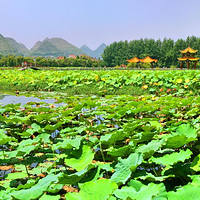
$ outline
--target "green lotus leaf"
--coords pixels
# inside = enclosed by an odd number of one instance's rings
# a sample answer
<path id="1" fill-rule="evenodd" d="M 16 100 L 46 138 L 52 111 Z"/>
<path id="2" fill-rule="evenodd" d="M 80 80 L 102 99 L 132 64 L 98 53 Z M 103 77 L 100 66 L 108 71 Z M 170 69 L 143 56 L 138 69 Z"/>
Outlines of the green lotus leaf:
<path id="1" fill-rule="evenodd" d="M 64 184 L 60 184 L 54 183 L 50 185 L 47 191 L 50 193 L 56 194 L 57 193 L 62 189 L 63 185 Z"/>
<path id="2" fill-rule="evenodd" d="M 162 145 L 164 142 L 164 140 L 153 140 L 146 145 L 142 145 L 138 147 L 135 151 L 138 152 L 143 153 L 144 160 L 146 158 L 147 158 L 151 157 Z"/>
<path id="3" fill-rule="evenodd" d="M 183 124 L 179 126 L 178 127 L 175 133 L 172 133 L 172 135 L 169 135 L 165 136 L 166 142 L 166 147 L 169 148 L 179 148 L 188 143 L 192 141 L 197 140 L 197 131 L 189 124 Z"/>
<path id="4" fill-rule="evenodd" d="M 19 179 L 26 178 L 28 176 L 26 172 L 17 172 L 15 173 L 11 173 L 6 176 L 6 179 L 10 180 Z"/>
<path id="5" fill-rule="evenodd" d="M 186 140 L 187 142 L 187 137 L 184 135 L 172 135 L 174 136 L 167 137 L 166 146 L 166 148 L 179 148 L 183 146 L 187 143 Z"/>
<path id="6" fill-rule="evenodd" d="M 50 195 L 44 194 L 41 198 L 40 196 L 40 200 L 60 200 L 60 195 Z"/>
<path id="7" fill-rule="evenodd" d="M 74 150 L 70 155 L 69 154 L 65 160 L 65 163 L 66 165 L 71 167 L 77 170 L 78 171 L 82 170 L 90 164 L 94 158 L 94 153 L 91 148 L 91 147 L 84 145 L 78 150 Z"/>
<path id="8" fill-rule="evenodd" d="M 171 174 L 164 176 L 155 176 L 151 173 L 149 173 L 144 170 L 142 170 L 138 171 L 140 170 L 137 171 L 133 173 L 133 176 L 137 181 L 138 179 L 142 180 L 146 180 L 152 182 L 156 182 L 154 181 L 161 182 L 167 179 L 176 176 L 172 174 Z"/>
<path id="9" fill-rule="evenodd" d="M 55 175 L 49 175 L 44 178 L 40 180 L 39 181 L 37 184 L 30 188 L 26 190 L 22 190 L 16 191 L 11 192 L 11 196 L 15 198 L 15 199 L 24 200 L 33 200 L 37 199 L 47 190 L 51 183 L 55 182 L 57 180 L 57 176 Z"/>
<path id="10" fill-rule="evenodd" d="M 118 187 L 116 183 L 108 179 L 99 179 L 99 180 L 92 182 L 88 182 L 82 185 L 79 193 L 67 193 L 65 197 L 66 197 L 67 200 L 95 200 L 93 199 L 103 200 L 108 199 L 112 194 Z"/>
<path id="11" fill-rule="evenodd" d="M 153 162 L 157 164 L 168 165 L 173 165 L 179 162 L 184 162 L 185 160 L 190 158 L 192 154 L 192 150 L 191 152 L 188 148 L 186 151 L 182 150 L 180 152 L 176 152 L 171 154 L 167 154 L 161 157 L 152 157 L 148 160 L 151 162 Z"/>
<path id="12" fill-rule="evenodd" d="M 62 184 L 77 184 L 90 170 L 94 168 L 94 166 L 93 165 L 89 165 L 89 166 L 82 170 L 75 173 L 71 174 L 64 173 L 59 176 L 59 183 Z"/>
<path id="13" fill-rule="evenodd" d="M 10 153 L 9 155 L 10 159 L 11 157 L 24 156 L 28 155 L 31 151 L 35 150 L 40 146 L 38 145 L 33 145 L 31 146 L 27 146 L 20 148 L 17 149 L 17 150 Z"/>
<path id="14" fill-rule="evenodd" d="M 121 184 L 121 183 L 125 184 L 125 183 L 130 177 L 132 173 L 133 172 L 135 171 L 138 165 L 140 165 L 143 160 L 142 154 L 140 153 L 133 153 L 132 155 L 131 153 L 127 159 L 123 159 L 119 158 L 119 161 L 115 167 L 114 171 L 115 171 L 113 175 L 111 176 L 111 180 L 115 181 L 116 183 Z"/>
<path id="15" fill-rule="evenodd" d="M 136 191 L 134 187 L 129 187 L 125 186 L 120 189 L 117 189 L 114 193 L 115 196 L 120 199 L 125 200 L 129 198 L 129 199 L 144 200 L 152 200 L 152 197 L 154 197 L 158 195 L 160 190 L 162 186 L 158 184 L 150 183 L 150 184 L 146 186 L 146 185 L 141 186 L 140 190 L 138 191 Z"/>
<path id="16" fill-rule="evenodd" d="M 196 156 L 193 161 L 191 165 L 191 169 L 192 169 L 197 172 L 199 172 L 200 170 L 200 154 Z"/>
<path id="17" fill-rule="evenodd" d="M 122 140 L 126 137 L 127 137 L 127 134 L 122 134 L 122 133 L 121 131 L 118 131 L 114 132 L 110 134 L 108 134 L 101 136 L 100 140 L 102 144 L 112 145 L 113 144 L 117 141 L 121 141 Z"/>
<path id="18" fill-rule="evenodd" d="M 107 154 L 113 156 L 117 156 L 115 157 L 119 156 L 123 156 L 129 154 L 130 154 L 131 151 L 134 147 L 134 145 L 130 146 L 132 145 L 127 145 L 125 146 L 116 148 L 115 146 L 115 148 L 111 147 L 110 150 L 109 148 Z"/>
<path id="19" fill-rule="evenodd" d="M 68 139 L 63 139 L 62 142 L 58 142 L 58 143 L 53 145 L 53 148 L 56 149 L 73 149 L 71 148 L 79 149 L 80 147 L 82 138 L 81 137 L 77 137 L 74 139 L 70 139 L 66 138 Z"/>
<path id="20" fill-rule="evenodd" d="M 187 200 L 185 199 L 190 200 L 199 200 L 200 194 L 200 186 L 192 185 L 193 184 L 189 184 L 185 186 L 184 186 L 176 191 L 177 192 L 170 191 L 172 192 L 168 192 L 167 196 L 168 200 Z"/>
<path id="21" fill-rule="evenodd" d="M 2 129 L 0 129 L 0 145 L 3 145 L 12 140 L 11 139 L 11 138 L 6 135 L 4 130 Z"/>

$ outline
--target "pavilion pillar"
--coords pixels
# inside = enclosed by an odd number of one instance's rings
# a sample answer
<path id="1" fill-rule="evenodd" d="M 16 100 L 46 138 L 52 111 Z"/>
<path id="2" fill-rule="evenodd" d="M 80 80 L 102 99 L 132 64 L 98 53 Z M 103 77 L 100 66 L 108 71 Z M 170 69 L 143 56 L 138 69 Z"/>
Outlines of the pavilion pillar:
<path id="1" fill-rule="evenodd" d="M 181 70 L 183 67 L 183 62 L 181 62 Z"/>
<path id="2" fill-rule="evenodd" d="M 187 60 L 187 69 L 189 69 L 189 60 Z"/>
<path id="3" fill-rule="evenodd" d="M 197 62 L 195 62 L 195 68 L 196 70 L 196 66 Z"/>

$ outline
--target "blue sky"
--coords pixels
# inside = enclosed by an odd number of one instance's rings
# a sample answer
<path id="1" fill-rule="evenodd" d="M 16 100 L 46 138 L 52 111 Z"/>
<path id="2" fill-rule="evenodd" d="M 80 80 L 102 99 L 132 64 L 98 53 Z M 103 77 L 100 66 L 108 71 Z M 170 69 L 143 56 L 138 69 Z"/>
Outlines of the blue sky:
<path id="1" fill-rule="evenodd" d="M 65 39 L 69 42 L 79 47 L 84 44 L 88 45 L 91 49 L 95 49 L 103 42 L 108 45 L 114 41 L 127 40 L 131 40 L 143 38 L 152 38 L 156 39 L 171 38 L 175 40 L 182 38 L 184 39 L 188 36 L 200 36 L 200 0 L 194 0 L 122 0 L 0 0 L 0 33 L 4 36 L 13 38 L 30 48 L 39 40 L 43 40 L 47 37 L 61 37 Z"/>

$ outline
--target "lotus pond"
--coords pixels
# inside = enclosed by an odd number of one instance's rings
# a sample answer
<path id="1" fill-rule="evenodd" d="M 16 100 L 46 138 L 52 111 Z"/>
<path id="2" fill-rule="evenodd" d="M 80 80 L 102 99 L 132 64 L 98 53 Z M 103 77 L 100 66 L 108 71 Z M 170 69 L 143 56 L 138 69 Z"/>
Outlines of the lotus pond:
<path id="1" fill-rule="evenodd" d="M 200 112 L 200 97 L 198 97 L 199 78 L 200 73 L 191 71 L 177 71 L 170 79 L 169 74 L 158 74 L 161 72 L 136 72 L 132 74 L 120 71 L 124 75 L 117 76 L 116 72 L 88 72 L 87 82 L 85 74 L 66 72 L 65 76 L 69 78 L 64 84 L 60 74 L 65 72 L 55 72 L 51 74 L 51 82 L 58 86 L 53 89 L 54 85 L 48 86 L 50 74 L 43 72 L 43 77 L 37 78 L 38 74 L 30 71 L 26 72 L 14 72 L 16 80 L 11 81 L 10 71 L 6 71 L 0 76 L 6 76 L 14 88 L 23 79 L 23 75 L 28 73 L 31 81 L 33 79 L 36 85 L 43 81 L 43 90 L 55 90 L 58 92 L 38 93 L 27 92 L 27 95 L 42 98 L 41 103 L 38 99 L 25 104 L 13 103 L 0 105 L 0 199 L 18 199 L 22 200 L 41 199 L 91 200 L 95 199 L 102 200 L 128 199 L 141 200 L 175 200 L 179 199 L 198 200 L 200 193 Z M 132 85 L 148 92 L 142 95 L 108 95 L 102 91 L 102 83 L 106 89 L 117 87 L 110 83 L 106 83 L 106 78 L 112 81 L 111 77 L 116 77 L 116 83 L 125 88 L 127 80 Z M 76 85 L 92 85 L 91 80 L 92 76 L 99 90 L 98 94 L 71 96 L 64 92 L 67 87 L 82 87 L 69 84 L 76 80 Z M 50 97 L 51 103 L 45 100 Z M 96 82 L 95 73 L 99 78 Z M 138 83 L 142 75 L 141 84 Z M 34 86 L 35 90 L 42 90 Z M 74 81 L 69 82 L 70 77 Z M 60 78 L 55 80 L 59 74 Z M 153 80 L 155 74 L 157 79 Z M 168 77 L 166 82 L 164 76 Z"/>

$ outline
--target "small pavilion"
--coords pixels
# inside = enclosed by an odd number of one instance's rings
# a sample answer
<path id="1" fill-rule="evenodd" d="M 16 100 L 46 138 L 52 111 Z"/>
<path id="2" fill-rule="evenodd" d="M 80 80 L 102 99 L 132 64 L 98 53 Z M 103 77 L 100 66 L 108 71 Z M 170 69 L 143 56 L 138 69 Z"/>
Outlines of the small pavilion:
<path id="1" fill-rule="evenodd" d="M 150 58 L 148 54 L 147 57 L 143 58 L 145 59 L 140 59 L 141 62 L 146 63 L 155 63 L 159 60 L 156 59 L 152 59 L 151 56 Z"/>
<path id="2" fill-rule="evenodd" d="M 187 65 L 188 70 L 190 66 L 190 62 L 194 62 L 194 67 L 196 70 L 196 63 L 198 62 L 199 58 L 195 58 L 195 56 L 197 52 L 197 50 L 192 49 L 190 46 L 188 47 L 184 50 L 180 51 L 182 55 L 182 58 L 178 58 L 179 62 L 180 60 L 181 70 L 183 67 L 183 62 L 186 62 L 187 64 Z"/>
<path id="3" fill-rule="evenodd" d="M 147 57 L 143 58 L 145 59 L 140 59 L 136 57 L 133 58 L 129 60 L 126 60 L 131 63 L 152 63 L 150 64 L 155 63 L 159 60 L 156 59 L 152 59 L 151 56 L 150 58 L 148 54 Z"/>
<path id="4" fill-rule="evenodd" d="M 133 58 L 129 60 L 126 60 L 131 63 L 136 63 L 141 62 L 139 61 L 141 60 L 136 57 Z"/>

